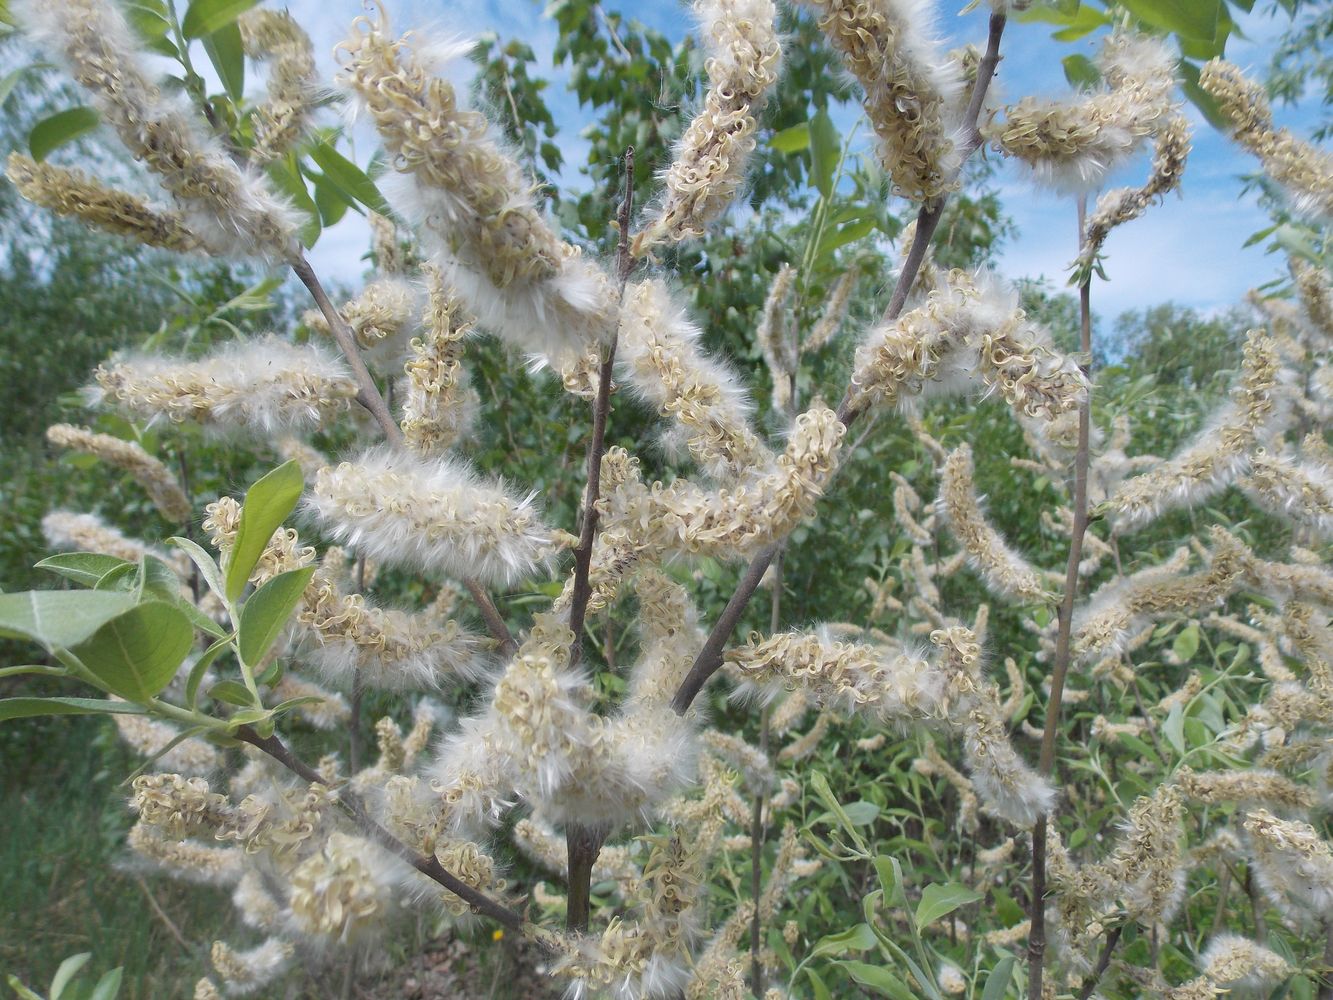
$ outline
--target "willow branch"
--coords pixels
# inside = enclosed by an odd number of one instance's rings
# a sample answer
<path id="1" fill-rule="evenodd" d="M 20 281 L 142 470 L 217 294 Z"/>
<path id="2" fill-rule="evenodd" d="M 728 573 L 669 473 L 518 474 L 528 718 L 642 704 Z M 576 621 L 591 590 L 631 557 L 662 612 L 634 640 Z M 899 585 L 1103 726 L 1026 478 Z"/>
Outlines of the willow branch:
<path id="1" fill-rule="evenodd" d="M 1072 617 L 1079 586 L 1079 572 L 1088 520 L 1087 489 L 1090 454 L 1091 392 L 1090 388 L 1079 409 L 1078 441 L 1074 469 L 1073 519 L 1063 595 L 1058 611 L 1058 630 L 1050 684 L 1050 691 L 1038 765 L 1038 773 L 1048 777 L 1053 771 L 1064 687 L 1071 658 Z M 1031 928 L 1028 943 L 1029 975 L 1028 1000 L 1041 1000 L 1045 946 L 1046 845 L 1048 818 L 1044 813 L 1037 820 L 1032 832 L 1033 882 L 1030 910 Z M 1091 355 L 1090 275 L 1080 286 L 1080 346 L 1086 357 Z M 1083 233 L 1086 198 L 1079 200 L 1079 232 Z"/>
<path id="2" fill-rule="evenodd" d="M 592 552 L 597 533 L 600 512 L 597 505 L 601 497 L 600 476 L 610 404 L 612 377 L 618 338 L 614 333 L 599 366 L 599 377 L 593 412 L 593 426 L 587 454 L 586 485 L 578 542 L 575 551 L 575 572 L 571 598 L 569 625 L 574 637 L 570 653 L 570 665 L 578 665 L 582 655 L 584 621 L 591 595 L 590 576 Z M 617 250 L 617 272 L 621 297 L 634 262 L 629 252 L 629 229 L 634 190 L 634 148 L 627 147 L 624 157 L 624 197 L 618 211 L 619 235 Z"/>
<path id="3" fill-rule="evenodd" d="M 1078 995 L 1077 1000 L 1089 1000 L 1107 969 L 1109 965 L 1113 952 L 1119 941 L 1123 930 L 1123 924 L 1112 929 L 1107 937 L 1106 942 L 1096 967 Z"/>
<path id="4" fill-rule="evenodd" d="M 393 417 L 389 406 L 361 356 L 351 328 L 333 305 L 307 258 L 303 255 L 290 266 L 309 291 L 347 362 L 358 387 L 357 400 L 375 419 L 389 444 L 402 447 L 404 440 L 401 428 Z M 475 580 L 464 578 L 463 583 L 476 601 L 488 629 L 500 645 L 501 651 L 512 652 L 517 646 L 508 628 L 489 597 Z"/>
<path id="5" fill-rule="evenodd" d="M 779 541 L 766 547 L 751 561 L 721 616 L 714 625 L 702 650 L 673 697 L 672 708 L 682 716 L 706 682 L 722 665 L 722 653 L 772 559 L 783 546 Z M 923 262 L 928 245 L 937 228 L 947 201 L 947 194 L 922 206 L 918 216 L 917 230 L 913 245 L 899 275 L 884 317 L 884 322 L 892 322 L 900 315 Z M 995 13 L 990 16 L 987 49 L 979 66 L 976 82 L 963 125 L 963 133 L 969 137 L 960 148 L 962 155 L 959 174 L 965 161 L 980 145 L 977 121 L 999 57 L 999 49 L 1006 22 L 1005 14 Z M 837 418 L 849 428 L 861 411 L 854 407 L 850 385 L 837 410 Z"/>
<path id="6" fill-rule="evenodd" d="M 396 837 L 370 816 L 361 798 L 347 787 L 337 792 L 337 801 L 351 819 L 373 840 L 449 891 L 467 902 L 472 912 L 492 919 L 511 929 L 520 928 L 524 923 L 522 916 L 464 882 L 445 869 L 435 857 L 419 854 Z M 310 783 L 326 784 L 328 780 L 299 758 L 275 735 L 264 737 L 250 726 L 241 726 L 235 733 L 236 738 L 252 745 L 283 765 L 303 780 Z"/>
<path id="7" fill-rule="evenodd" d="M 388 441 L 395 446 L 402 446 L 403 435 L 373 377 L 361 357 L 351 328 L 334 306 L 306 257 L 302 255 L 290 266 L 309 291 L 344 356 L 358 387 L 357 400 L 376 420 Z"/>

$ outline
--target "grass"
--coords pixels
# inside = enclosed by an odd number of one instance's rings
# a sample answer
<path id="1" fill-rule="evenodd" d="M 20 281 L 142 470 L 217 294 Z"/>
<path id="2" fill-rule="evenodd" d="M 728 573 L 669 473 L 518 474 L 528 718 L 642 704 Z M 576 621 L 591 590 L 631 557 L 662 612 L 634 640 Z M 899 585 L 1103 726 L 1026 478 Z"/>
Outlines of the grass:
<path id="1" fill-rule="evenodd" d="M 191 996 L 194 983 L 206 968 L 208 951 L 214 938 L 227 936 L 231 923 L 231 904 L 223 893 L 130 872 L 118 866 L 125 857 L 124 836 L 132 820 L 120 782 L 136 765 L 135 757 L 118 743 L 113 724 L 101 718 L 22 719 L 0 725 L 0 901 L 0 980 L 10 973 L 41 993 L 64 957 L 91 950 L 89 975 L 124 966 L 121 1000 Z"/>

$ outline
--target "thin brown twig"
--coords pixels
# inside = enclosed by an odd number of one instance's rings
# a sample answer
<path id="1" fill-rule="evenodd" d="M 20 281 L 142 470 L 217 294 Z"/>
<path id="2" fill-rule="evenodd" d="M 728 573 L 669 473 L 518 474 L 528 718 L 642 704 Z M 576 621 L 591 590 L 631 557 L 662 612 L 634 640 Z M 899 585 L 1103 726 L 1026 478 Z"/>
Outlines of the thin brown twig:
<path id="1" fill-rule="evenodd" d="M 1098 962 L 1091 975 L 1078 995 L 1077 1000 L 1089 1000 L 1109 965 L 1113 952 L 1119 941 L 1123 930 L 1123 925 L 1118 925 L 1109 932 L 1102 952 Z"/>
<path id="2" fill-rule="evenodd" d="M 1080 580 L 1079 569 L 1088 522 L 1087 493 L 1090 450 L 1091 386 L 1079 409 L 1078 442 L 1074 467 L 1073 519 L 1063 595 L 1058 610 L 1058 628 L 1049 695 L 1037 772 L 1045 778 L 1053 772 L 1064 686 L 1071 659 L 1072 618 Z M 1032 891 L 1030 903 L 1031 929 L 1028 942 L 1029 977 L 1028 1000 L 1042 1000 L 1043 965 L 1046 945 L 1045 918 L 1047 814 L 1037 818 L 1032 833 Z M 1080 285 L 1080 346 L 1086 358 L 1091 356 L 1090 277 Z M 1079 198 L 1079 233 L 1083 233 L 1087 198 Z"/>
<path id="3" fill-rule="evenodd" d="M 291 265 L 293 271 L 309 291 L 344 356 L 358 387 L 357 400 L 375 419 L 387 440 L 396 447 L 403 443 L 403 435 L 373 377 L 361 357 L 351 328 L 332 303 L 307 258 L 303 254 Z"/>
<path id="4" fill-rule="evenodd" d="M 488 630 L 498 643 L 498 652 L 506 658 L 518 650 L 518 644 L 493 601 L 479 582 L 472 578 L 463 578 L 462 582 L 475 602 Z"/>
<path id="5" fill-rule="evenodd" d="M 396 447 L 402 446 L 404 440 L 401 428 L 394 419 L 389 405 L 362 359 L 350 327 L 332 303 L 307 258 L 303 255 L 291 265 L 294 272 L 307 288 L 328 325 L 351 370 L 358 387 L 357 400 L 375 418 L 388 442 Z M 466 577 L 463 582 L 475 600 L 491 634 L 499 643 L 502 652 L 512 652 L 517 646 L 508 628 L 489 597 L 475 580 Z"/>
<path id="6" fill-rule="evenodd" d="M 773 558 L 783 545 L 780 540 L 765 547 L 752 559 L 722 614 L 715 623 L 703 648 L 672 699 L 672 709 L 682 716 L 704 685 L 722 665 L 722 652 Z M 925 257 L 926 251 L 947 202 L 946 194 L 922 207 L 918 219 L 916 235 L 884 315 L 884 322 L 891 322 L 899 316 Z M 987 49 L 979 66 L 976 83 L 963 128 L 975 131 L 982 104 L 999 59 L 999 48 L 1006 21 L 1005 14 L 995 13 L 990 16 Z M 849 387 L 837 411 L 838 419 L 848 428 L 859 414 Z M 960 148 L 963 163 L 981 143 L 969 140 Z"/>
<path id="7" fill-rule="evenodd" d="M 342 788 L 337 791 L 336 801 L 352 820 L 372 839 L 450 892 L 462 898 L 476 914 L 490 918 L 511 929 L 520 928 L 525 922 L 522 916 L 459 879 L 443 867 L 436 857 L 419 854 L 392 834 L 371 817 L 360 797 L 349 788 Z M 236 738 L 252 745 L 283 765 L 303 780 L 313 784 L 326 784 L 326 778 L 297 756 L 275 735 L 264 737 L 251 727 L 242 725 L 233 733 Z"/>
<path id="8" fill-rule="evenodd" d="M 582 657 L 583 629 L 587 607 L 591 596 L 590 575 L 592 552 L 596 537 L 600 513 L 597 504 L 601 497 L 600 478 L 610 404 L 612 377 L 618 338 L 613 334 L 600 363 L 598 384 L 593 411 L 593 425 L 587 453 L 586 486 L 582 509 L 579 540 L 575 552 L 575 568 L 568 625 L 574 636 L 570 654 L 570 664 L 576 666 Z M 621 297 L 633 265 L 633 259 L 629 253 L 629 230 L 634 191 L 634 148 L 629 146 L 624 153 L 624 197 L 618 210 L 619 236 L 617 251 L 617 273 Z"/>
<path id="9" fill-rule="evenodd" d="M 598 386 L 593 409 L 593 426 L 587 454 L 586 485 L 581 517 L 579 540 L 575 552 L 575 571 L 570 604 L 569 627 L 573 633 L 569 664 L 576 668 L 582 657 L 584 624 L 591 595 L 590 577 L 592 553 L 597 534 L 600 511 L 597 505 L 601 495 L 600 477 L 610 403 L 617 338 L 614 333 L 600 363 Z M 568 825 L 566 831 L 568 886 L 566 929 L 572 932 L 586 931 L 589 922 L 592 868 L 610 831 L 608 827 L 575 822 Z M 634 148 L 628 146 L 624 155 L 624 196 L 618 211 L 619 236 L 617 250 L 617 274 L 621 299 L 634 264 L 629 252 L 629 233 L 634 191 Z"/>

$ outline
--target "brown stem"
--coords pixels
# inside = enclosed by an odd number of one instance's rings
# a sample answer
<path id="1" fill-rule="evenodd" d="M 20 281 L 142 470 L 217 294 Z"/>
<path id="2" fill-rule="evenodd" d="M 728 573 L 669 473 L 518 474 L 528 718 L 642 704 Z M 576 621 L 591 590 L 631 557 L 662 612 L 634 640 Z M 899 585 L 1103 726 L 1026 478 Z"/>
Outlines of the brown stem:
<path id="1" fill-rule="evenodd" d="M 1088 520 L 1087 495 L 1091 410 L 1091 386 L 1079 410 L 1078 441 L 1074 471 L 1073 519 L 1063 595 L 1058 611 L 1058 628 L 1049 697 L 1037 772 L 1048 777 L 1053 771 L 1063 692 L 1071 657 L 1072 618 L 1079 585 L 1079 568 Z M 1038 818 L 1032 832 L 1033 880 L 1030 909 L 1031 929 L 1028 944 L 1029 976 L 1028 1000 L 1041 1000 L 1045 945 L 1045 846 L 1048 818 L 1044 814 Z M 1080 343 L 1085 356 L 1091 356 L 1090 278 L 1080 285 Z M 1087 198 L 1079 198 L 1079 233 L 1083 232 Z"/>
<path id="2" fill-rule="evenodd" d="M 306 257 L 302 254 L 291 266 L 297 276 L 307 288 L 328 325 L 333 336 L 344 356 L 358 387 L 357 399 L 372 415 L 380 426 L 387 440 L 396 447 L 403 443 L 402 431 L 394 419 L 384 398 L 360 355 L 353 332 L 331 301 Z"/>
<path id="3" fill-rule="evenodd" d="M 593 426 L 587 453 L 586 485 L 581 518 L 579 541 L 575 550 L 575 572 L 570 604 L 569 625 L 574 637 L 570 653 L 570 665 L 575 667 L 581 660 L 585 616 L 591 595 L 590 576 L 591 560 L 600 514 L 597 504 L 600 499 L 600 476 L 610 404 L 612 378 L 617 342 L 614 334 L 601 360 L 598 384 L 593 411 Z M 629 253 L 629 229 L 634 193 L 633 182 L 634 148 L 628 146 L 624 156 L 625 184 L 624 197 L 618 211 L 619 237 L 617 252 L 617 271 L 621 295 L 634 262 Z"/>
<path id="4" fill-rule="evenodd" d="M 673 697 L 672 707 L 679 715 L 683 715 L 706 682 L 722 665 L 722 651 L 745 610 L 768 566 L 781 546 L 780 540 L 766 547 L 752 560 L 721 616 L 715 623 L 702 650 Z M 925 256 L 927 246 L 938 224 L 947 200 L 946 194 L 924 206 L 919 213 L 916 237 L 895 285 L 884 319 L 889 323 L 899 316 Z M 976 132 L 978 117 L 999 58 L 999 48 L 1006 21 L 1005 15 L 997 13 L 990 16 L 987 49 L 979 66 L 976 82 L 963 127 L 965 135 Z M 837 418 L 848 428 L 859 414 L 852 402 L 850 386 L 838 408 Z M 974 143 L 971 138 L 960 147 L 962 158 L 959 169 L 980 144 L 979 132 Z"/>
<path id="5" fill-rule="evenodd" d="M 1111 930 L 1107 937 L 1106 942 L 1096 967 L 1078 995 L 1078 1000 L 1089 1000 L 1109 965 L 1112 954 L 1122 934 L 1123 924 Z"/>
<path id="6" fill-rule="evenodd" d="M 373 840 L 469 904 L 472 912 L 492 919 L 511 929 L 518 929 L 525 923 L 521 915 L 497 902 L 444 869 L 436 857 L 419 854 L 397 838 L 370 816 L 361 798 L 348 788 L 341 788 L 337 794 L 337 802 L 354 822 Z M 240 726 L 233 736 L 257 748 L 282 764 L 303 780 L 310 783 L 326 784 L 325 778 L 297 756 L 275 735 L 264 737 L 249 726 Z"/>
<path id="7" fill-rule="evenodd" d="M 1267 939 L 1267 926 L 1264 918 L 1263 905 L 1260 898 L 1259 888 L 1254 879 L 1252 868 L 1247 866 L 1244 882 L 1244 887 L 1249 899 L 1252 917 L 1255 927 L 1254 935 L 1256 942 L 1262 945 L 1266 945 Z"/>
<path id="8" fill-rule="evenodd" d="M 566 931 L 581 933 L 587 931 L 590 915 L 590 892 L 592 869 L 611 829 L 606 825 L 586 825 L 572 822 L 566 829 L 566 837 L 568 864 L 568 887 L 566 925 Z"/>
<path id="9" fill-rule="evenodd" d="M 472 597 L 490 633 L 498 642 L 498 652 L 506 658 L 518 650 L 518 645 L 503 618 L 491 598 L 476 580 L 471 578 L 463 578 L 462 582 Z"/>
<path id="10" fill-rule="evenodd" d="M 762 550 L 751 562 L 728 603 L 712 629 L 703 648 L 673 697 L 671 706 L 676 713 L 683 716 L 700 690 L 722 663 L 722 652 L 747 605 L 772 560 L 781 548 L 781 542 L 774 542 Z"/>

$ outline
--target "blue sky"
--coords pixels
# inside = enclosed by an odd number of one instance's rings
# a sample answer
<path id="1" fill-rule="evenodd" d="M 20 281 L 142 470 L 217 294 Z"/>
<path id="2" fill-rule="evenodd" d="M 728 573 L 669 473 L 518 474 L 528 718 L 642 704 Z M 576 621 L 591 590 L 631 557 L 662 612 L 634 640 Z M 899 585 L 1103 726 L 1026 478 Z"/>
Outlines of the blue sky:
<path id="1" fill-rule="evenodd" d="M 1096 310 L 1108 316 L 1170 300 L 1206 311 L 1220 310 L 1240 300 L 1248 289 L 1280 275 L 1284 262 L 1259 247 L 1242 248 L 1248 235 L 1268 225 L 1253 196 L 1244 194 L 1240 174 L 1253 169 L 1254 161 L 1216 133 L 1189 105 L 1195 145 L 1180 193 L 1112 235 L 1107 247 L 1109 283 L 1098 283 L 1094 291 Z M 564 91 L 564 70 L 550 64 L 557 31 L 536 0 L 388 0 L 394 29 L 425 28 L 448 35 L 477 36 L 491 31 L 505 38 L 519 37 L 531 45 L 541 61 L 540 73 L 554 81 L 549 96 L 569 165 L 584 160 L 584 147 L 577 134 L 583 122 L 575 98 Z M 1000 253 L 998 268 L 1008 277 L 1044 278 L 1061 288 L 1076 242 L 1073 202 L 1032 188 L 1014 166 L 1001 163 L 992 181 L 1018 231 Z M 997 82 L 1002 99 L 1010 102 L 1028 94 L 1055 96 L 1067 90 L 1060 60 L 1073 52 L 1094 53 L 1096 36 L 1073 43 L 1052 42 L 1048 25 L 1011 23 L 1007 30 Z M 333 71 L 329 53 L 353 18 L 365 11 L 360 0 L 289 0 L 289 8 L 311 31 L 327 71 Z M 360 276 L 367 237 L 363 222 L 350 216 L 324 236 L 314 253 L 315 266 L 330 276 L 352 283 Z M 1286 19 L 1255 14 L 1244 20 L 1228 45 L 1227 56 L 1246 69 L 1262 70 Z M 988 3 L 965 15 L 956 13 L 966 0 L 948 0 L 939 6 L 937 29 L 948 46 L 985 41 Z M 694 26 L 688 6 L 675 0 L 642 0 L 622 8 L 676 40 Z M 1146 155 L 1110 181 L 1115 186 L 1139 183 L 1147 170 Z M 1278 107 L 1277 119 L 1301 133 L 1310 120 L 1297 109 Z M 567 182 L 578 183 L 571 166 Z"/>

